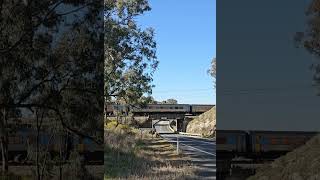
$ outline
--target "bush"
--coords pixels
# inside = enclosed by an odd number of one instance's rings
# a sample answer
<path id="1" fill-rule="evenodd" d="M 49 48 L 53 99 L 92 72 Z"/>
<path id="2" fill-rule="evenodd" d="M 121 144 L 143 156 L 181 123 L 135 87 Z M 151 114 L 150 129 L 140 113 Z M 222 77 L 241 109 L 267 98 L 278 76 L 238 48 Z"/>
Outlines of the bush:
<path id="1" fill-rule="evenodd" d="M 118 123 L 116 120 L 111 120 L 110 122 L 109 120 L 105 126 L 106 129 L 115 129 L 117 127 Z"/>

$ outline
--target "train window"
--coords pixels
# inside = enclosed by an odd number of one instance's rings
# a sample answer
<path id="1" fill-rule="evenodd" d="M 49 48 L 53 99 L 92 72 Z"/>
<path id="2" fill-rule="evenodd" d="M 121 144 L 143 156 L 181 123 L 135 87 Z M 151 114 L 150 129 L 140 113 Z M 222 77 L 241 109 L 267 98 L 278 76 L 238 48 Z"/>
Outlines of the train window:
<path id="1" fill-rule="evenodd" d="M 18 136 L 13 136 L 9 137 L 8 141 L 9 139 L 9 144 L 21 144 L 22 142 L 22 137 Z"/>
<path id="2" fill-rule="evenodd" d="M 34 135 L 28 135 L 26 141 L 27 139 L 27 143 L 28 142 L 31 144 L 36 142 L 36 139 Z"/>
<path id="3" fill-rule="evenodd" d="M 274 145 L 278 144 L 278 139 L 276 138 L 271 138 L 271 144 Z"/>
<path id="4" fill-rule="evenodd" d="M 217 144 L 226 144 L 227 141 L 226 138 L 217 138 L 216 141 Z"/>
<path id="5" fill-rule="evenodd" d="M 175 109 L 179 109 L 179 107 L 175 107 Z"/>
<path id="6" fill-rule="evenodd" d="M 283 144 L 285 145 L 289 145 L 289 143 L 290 141 L 288 137 L 284 137 L 283 140 Z"/>
<path id="7" fill-rule="evenodd" d="M 226 141 L 228 141 L 225 143 L 230 144 L 232 144 L 233 145 L 237 143 L 237 137 L 235 136 L 228 136 Z"/>

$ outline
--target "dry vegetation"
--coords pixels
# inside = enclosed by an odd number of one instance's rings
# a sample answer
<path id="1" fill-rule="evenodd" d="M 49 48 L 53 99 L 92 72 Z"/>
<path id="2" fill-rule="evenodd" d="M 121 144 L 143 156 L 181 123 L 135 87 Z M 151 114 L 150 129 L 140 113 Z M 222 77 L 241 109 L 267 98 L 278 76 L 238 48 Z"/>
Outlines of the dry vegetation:
<path id="1" fill-rule="evenodd" d="M 216 107 L 213 107 L 212 109 L 202 114 L 197 118 L 193 120 L 190 122 L 189 123 L 187 127 L 187 132 L 190 133 L 200 134 L 204 136 L 205 137 L 212 137 L 214 136 L 214 132 L 216 128 Z"/>
<path id="2" fill-rule="evenodd" d="M 46 159 L 40 159 L 39 164 L 40 170 L 40 179 L 43 180 L 97 180 L 102 178 L 104 174 L 104 165 L 85 165 L 82 156 L 78 152 L 78 150 L 74 149 L 76 150 L 69 152 L 71 153 L 68 160 L 59 166 L 57 157 L 50 158 Z M 0 180 L 33 180 L 38 179 L 37 172 L 37 167 L 35 162 L 31 160 L 31 157 L 36 155 L 35 150 L 31 149 L 28 149 L 28 155 L 27 159 L 19 164 L 13 161 L 9 161 L 8 173 L 2 173 L 0 169 Z M 45 153 L 42 151 L 39 152 L 39 157 Z M 29 151 L 34 151 L 30 153 Z"/>
<path id="3" fill-rule="evenodd" d="M 92 165 L 86 166 L 85 170 L 81 172 L 76 172 L 81 168 L 77 167 L 73 168 L 69 165 L 65 165 L 62 170 L 63 172 L 63 180 L 77 180 L 81 179 L 92 180 L 98 180 L 102 178 L 104 173 L 103 170 L 103 166 L 99 165 Z M 0 179 L 1 180 L 34 180 L 38 178 L 35 175 L 35 166 L 9 166 L 9 173 L 6 175 L 1 175 L 3 173 L 0 173 Z M 51 173 L 52 173 L 50 177 L 47 176 L 42 178 L 44 180 L 58 180 L 60 179 L 58 175 L 59 171 L 59 167 L 55 166 L 52 170 Z"/>
<path id="4" fill-rule="evenodd" d="M 282 179 L 291 180 L 316 180 L 320 179 L 320 134 L 310 140 L 305 145 L 300 147 L 284 156 L 274 161 L 273 163 L 264 165 L 263 167 L 259 168 L 255 176 L 250 177 L 248 180 L 284 180 Z"/>
<path id="5" fill-rule="evenodd" d="M 177 155 L 174 147 L 167 142 L 160 138 L 152 137 L 152 135 L 147 132 L 142 133 L 138 130 L 125 125 L 120 124 L 116 126 L 117 122 L 111 121 L 107 124 L 105 131 L 105 175 L 104 179 L 162 179 L 192 179 L 194 176 L 194 168 L 191 164 L 188 158 L 181 155 Z"/>

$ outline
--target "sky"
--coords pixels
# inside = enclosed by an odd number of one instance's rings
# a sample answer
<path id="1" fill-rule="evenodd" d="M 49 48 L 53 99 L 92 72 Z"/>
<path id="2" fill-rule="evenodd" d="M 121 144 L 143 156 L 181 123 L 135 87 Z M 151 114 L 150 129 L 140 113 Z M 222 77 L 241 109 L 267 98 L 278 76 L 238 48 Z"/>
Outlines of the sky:
<path id="1" fill-rule="evenodd" d="M 142 28 L 151 27 L 155 29 L 155 39 L 157 43 L 157 56 L 160 63 L 158 68 L 154 76 L 153 84 L 155 85 L 152 96 L 159 101 L 171 98 L 177 99 L 178 103 L 195 104 L 215 104 L 216 100 L 215 91 L 212 78 L 207 74 L 212 58 L 216 56 L 216 0 L 189 1 L 183 0 L 149 0 L 152 10 L 139 17 L 137 20 Z"/>
<path id="2" fill-rule="evenodd" d="M 310 70 L 310 66 L 315 57 L 311 56 L 304 48 L 297 48 L 294 44 L 294 37 L 295 33 L 306 29 L 307 21 L 305 13 L 310 1 L 290 0 L 279 1 L 275 0 L 258 1 L 254 0 L 240 1 L 224 0 L 218 2 L 218 24 L 217 45 L 218 57 L 224 60 L 219 62 L 219 67 L 217 83 L 217 104 L 219 104 L 217 111 L 218 116 L 217 125 L 217 129 L 254 130 L 295 131 L 320 131 L 319 111 L 320 103 L 320 96 L 316 95 L 316 88 L 312 86 L 312 78 L 313 74 Z"/>

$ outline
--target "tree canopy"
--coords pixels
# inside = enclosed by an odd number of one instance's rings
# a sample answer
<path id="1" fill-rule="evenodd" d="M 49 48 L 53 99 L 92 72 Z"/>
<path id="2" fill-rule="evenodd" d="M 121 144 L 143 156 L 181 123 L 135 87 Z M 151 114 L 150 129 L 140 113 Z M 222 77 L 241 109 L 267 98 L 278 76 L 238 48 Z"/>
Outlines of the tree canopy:
<path id="1" fill-rule="evenodd" d="M 320 60 L 320 0 L 312 0 L 306 12 L 307 19 L 307 23 L 305 31 L 296 33 L 295 40 L 296 41 L 298 46 L 302 46 L 304 48 L 310 53 Z M 312 65 L 312 69 L 314 73 L 313 79 L 318 86 L 320 83 L 320 62 L 318 61 L 314 61 Z"/>
<path id="2" fill-rule="evenodd" d="M 7 164 L 4 156 L 7 152 L 6 146 L 8 137 L 8 119 L 13 117 L 16 111 L 24 109 L 34 114 L 40 110 L 45 111 L 61 124 L 65 130 L 75 135 L 91 139 L 101 144 L 104 138 L 96 131 L 102 127 L 103 101 L 103 9 L 103 3 L 94 0 L 82 1 L 77 0 L 59 1 L 25 0 L 0 1 L 0 116 L 0 127 L 2 155 L 2 165 Z"/>
<path id="3" fill-rule="evenodd" d="M 168 99 L 164 101 L 160 102 L 160 104 L 178 104 L 178 101 L 176 99 L 170 98 L 172 99 Z"/>
<path id="4" fill-rule="evenodd" d="M 151 84 L 153 74 L 157 67 L 158 63 L 156 56 L 156 43 L 154 40 L 154 30 L 151 28 L 144 29 L 140 28 L 136 20 L 137 17 L 147 11 L 151 10 L 147 0 L 105 0 L 105 40 L 104 44 L 105 52 L 105 87 L 106 101 L 107 103 L 113 100 L 117 100 L 129 104 L 138 104 L 144 94 L 151 94 L 153 86 Z"/>
<path id="5" fill-rule="evenodd" d="M 211 66 L 208 72 L 209 72 L 209 74 L 213 77 L 214 81 L 214 87 L 216 87 L 216 58 L 213 58 L 211 62 Z"/>

